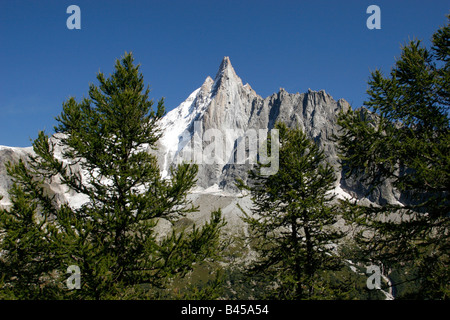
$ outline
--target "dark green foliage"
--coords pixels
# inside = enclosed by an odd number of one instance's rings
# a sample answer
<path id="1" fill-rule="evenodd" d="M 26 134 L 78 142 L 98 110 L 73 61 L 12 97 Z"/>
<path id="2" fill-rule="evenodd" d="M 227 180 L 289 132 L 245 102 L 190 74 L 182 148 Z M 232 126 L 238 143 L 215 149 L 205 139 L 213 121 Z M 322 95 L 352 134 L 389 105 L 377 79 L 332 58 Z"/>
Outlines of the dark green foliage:
<path id="1" fill-rule="evenodd" d="M 107 80 L 101 72 L 97 76 L 99 86 L 90 85 L 89 96 L 78 103 L 73 97 L 63 104 L 63 111 L 57 119 L 56 135 L 51 140 L 41 131 L 33 144 L 35 156 L 30 157 L 28 166 L 22 163 L 10 166 L 8 172 L 16 182 L 11 192 L 13 208 L 0 211 L 2 238 L 1 249 L 5 252 L 0 261 L 3 278 L 3 289 L 18 298 L 53 298 L 106 299 L 154 297 L 153 288 L 165 288 L 171 278 L 184 276 L 192 270 L 194 263 L 216 257 L 219 250 L 219 231 L 224 224 L 220 210 L 211 214 L 211 221 L 202 226 L 162 235 L 157 233 L 157 227 L 163 220 L 172 223 L 196 210 L 187 199 L 187 193 L 195 184 L 197 165 L 184 164 L 171 169 L 171 179 L 161 179 L 156 158 L 150 151 L 160 136 L 157 123 L 164 113 L 163 99 L 159 101 L 156 111 L 152 109 L 153 101 L 148 99 L 149 89 L 144 87 L 143 77 L 130 54 L 116 62 L 114 73 Z M 58 203 L 46 186 L 58 178 L 70 193 L 85 197 L 85 203 L 77 208 Z M 66 270 L 69 265 L 77 265 L 81 271 L 81 289 L 69 291 L 65 286 Z M 49 273 L 59 289 L 47 295 L 41 291 L 53 288 L 45 282 Z M 30 293 L 21 290 L 26 283 L 34 290 Z M 60 149 L 66 161 L 62 161 L 58 153 Z"/>
<path id="2" fill-rule="evenodd" d="M 240 180 L 239 187 L 250 191 L 254 204 L 253 214 L 245 214 L 244 220 L 249 226 L 250 245 L 258 254 L 257 260 L 253 262 L 248 270 L 254 281 L 262 281 L 265 286 L 265 298 L 288 299 L 304 299 L 323 298 L 316 289 L 322 281 L 321 272 L 340 269 L 340 261 L 333 252 L 333 245 L 344 235 L 332 226 L 337 220 L 340 209 L 338 205 L 333 204 L 333 196 L 329 193 L 334 187 L 335 178 L 333 168 L 324 162 L 323 152 L 298 129 L 289 129 L 281 122 L 274 127 L 279 130 L 280 143 L 279 158 L 279 170 L 275 175 L 265 176 L 260 174 L 260 170 L 263 165 L 258 165 L 255 170 L 250 171 L 250 187 L 245 186 Z"/>
<path id="3" fill-rule="evenodd" d="M 386 78 L 378 69 L 371 75 L 368 92 L 369 100 L 364 104 L 369 108 L 340 114 L 339 122 L 343 130 L 339 140 L 345 172 L 348 177 L 358 178 L 363 177 L 364 182 L 371 186 L 370 191 L 389 180 L 401 195 L 400 199 L 404 205 L 392 204 L 368 208 L 353 207 L 354 220 L 367 231 L 357 238 L 366 249 L 370 261 L 384 264 L 388 268 L 410 274 L 409 279 L 416 284 L 415 292 L 408 297 L 437 299 L 448 298 L 450 278 L 449 265 L 449 231 L 450 141 L 449 115 L 450 63 L 450 25 L 446 24 L 433 35 L 431 49 L 423 47 L 420 41 L 412 41 L 402 48 L 402 54 Z"/>
<path id="4" fill-rule="evenodd" d="M 54 249 L 50 243 L 44 240 L 47 236 L 46 226 L 49 216 L 45 209 L 42 215 L 37 216 L 37 202 L 33 199 L 44 197 L 42 191 L 25 170 L 22 161 L 16 166 L 15 171 L 22 171 L 24 178 L 24 184 L 32 184 L 36 189 L 36 193 L 26 193 L 18 184 L 14 184 L 10 191 L 10 195 L 14 203 L 9 214 L 0 209 L 0 216 L 1 234 L 0 239 L 2 252 L 0 267 L 2 290 L 0 298 L 29 298 L 36 299 L 44 295 L 52 294 L 57 285 L 54 281 L 54 276 L 50 273 L 59 265 L 52 250 Z"/>

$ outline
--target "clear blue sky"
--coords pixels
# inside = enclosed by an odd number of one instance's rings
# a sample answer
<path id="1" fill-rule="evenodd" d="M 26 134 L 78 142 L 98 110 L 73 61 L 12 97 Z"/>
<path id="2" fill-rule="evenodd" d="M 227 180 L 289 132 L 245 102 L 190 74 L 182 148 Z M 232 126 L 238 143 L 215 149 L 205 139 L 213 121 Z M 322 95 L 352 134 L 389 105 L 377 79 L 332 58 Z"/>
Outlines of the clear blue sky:
<path id="1" fill-rule="evenodd" d="M 366 98 L 367 81 L 371 70 L 379 68 L 388 73 L 400 51 L 400 45 L 415 37 L 429 45 L 431 36 L 438 27 L 446 23 L 446 14 L 450 13 L 450 2 L 438 0 L 369 0 L 315 0 L 277 1 L 253 0 L 113 1 L 96 1 L 73 0 L 46 1 L 0 0 L 0 145 L 28 147 L 41 129 L 53 134 L 54 118 L 61 113 L 62 102 L 72 95 L 79 100 L 87 94 L 89 83 L 96 83 L 96 73 L 100 70 L 108 74 L 112 72 L 115 59 L 120 58 L 125 51 L 132 51 L 137 62 L 141 63 L 145 81 L 152 88 L 151 97 L 157 100 L 164 95 L 167 110 L 174 108 L 194 90 L 200 86 L 208 75 L 214 77 L 223 56 L 229 56 L 237 74 L 263 97 L 269 96 L 281 87 L 292 93 L 324 89 L 336 99 L 343 98 L 358 108 Z M 73 3 L 81 8 L 81 30 L 70 30 L 66 27 L 67 7 Z M 370 30 L 366 27 L 367 7 L 376 3 L 381 9 L 381 30 Z"/>

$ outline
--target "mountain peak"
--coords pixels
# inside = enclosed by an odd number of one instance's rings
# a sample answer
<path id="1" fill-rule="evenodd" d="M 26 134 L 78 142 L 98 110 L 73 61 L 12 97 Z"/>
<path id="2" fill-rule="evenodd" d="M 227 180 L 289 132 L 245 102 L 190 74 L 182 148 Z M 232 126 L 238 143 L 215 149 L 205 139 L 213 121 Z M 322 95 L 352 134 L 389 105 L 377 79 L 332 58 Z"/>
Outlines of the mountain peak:
<path id="1" fill-rule="evenodd" d="M 242 81 L 237 75 L 234 69 L 228 56 L 225 56 L 222 61 L 220 65 L 219 69 L 215 77 L 214 82 L 213 90 L 216 92 L 219 88 L 224 87 L 222 88 L 233 86 L 242 86 Z"/>
<path id="2" fill-rule="evenodd" d="M 200 89 L 204 92 L 209 92 L 214 83 L 214 80 L 209 76 L 208 75 Z"/>
<path id="3" fill-rule="evenodd" d="M 222 69 L 223 70 L 230 67 L 231 69 L 232 67 L 231 62 L 229 57 L 228 56 L 224 56 L 224 58 L 222 60 L 221 64 L 219 68 L 219 73 Z"/>
<path id="4" fill-rule="evenodd" d="M 234 77 L 238 78 L 238 77 L 234 69 L 228 56 L 225 56 L 222 61 L 220 65 L 219 69 L 216 75 L 215 80 L 216 81 L 225 76 L 228 78 Z"/>

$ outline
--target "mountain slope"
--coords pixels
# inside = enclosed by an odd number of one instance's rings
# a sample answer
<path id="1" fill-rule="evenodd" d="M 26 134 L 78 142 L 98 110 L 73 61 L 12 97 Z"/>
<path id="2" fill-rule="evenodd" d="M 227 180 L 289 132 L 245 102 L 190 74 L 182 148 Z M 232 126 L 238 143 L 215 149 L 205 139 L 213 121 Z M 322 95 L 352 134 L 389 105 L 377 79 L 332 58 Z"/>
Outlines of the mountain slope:
<path id="1" fill-rule="evenodd" d="M 165 155 L 162 165 L 163 175 L 167 174 L 170 164 L 177 163 L 181 160 L 196 160 L 193 155 L 197 146 L 204 152 L 207 147 L 212 144 L 212 139 L 205 138 L 205 133 L 212 130 L 220 130 L 223 146 L 223 154 L 219 155 L 214 163 L 208 164 L 203 161 L 198 161 L 199 166 L 198 185 L 203 188 L 208 188 L 216 185 L 225 190 L 231 192 L 236 191 L 234 184 L 235 177 L 245 178 L 249 165 L 237 164 L 236 158 L 237 146 L 250 130 L 258 134 L 260 129 L 272 129 L 276 121 L 283 121 L 289 126 L 298 126 L 317 142 L 326 153 L 331 164 L 338 168 L 336 147 L 331 140 L 332 135 L 337 133 L 336 115 L 341 111 L 351 106 L 343 99 L 336 101 L 323 90 L 318 92 L 310 90 L 306 93 L 300 94 L 290 94 L 283 89 L 264 99 L 255 92 L 248 83 L 244 85 L 232 66 L 229 58 L 225 56 L 213 81 L 209 76 L 200 88 L 196 90 L 178 107 L 168 113 L 163 119 L 161 124 L 164 129 L 164 134 L 160 142 L 162 151 Z M 247 153 L 251 146 L 246 147 Z M 257 135 L 257 139 L 264 138 Z M 339 170 L 336 171 L 339 179 Z"/>

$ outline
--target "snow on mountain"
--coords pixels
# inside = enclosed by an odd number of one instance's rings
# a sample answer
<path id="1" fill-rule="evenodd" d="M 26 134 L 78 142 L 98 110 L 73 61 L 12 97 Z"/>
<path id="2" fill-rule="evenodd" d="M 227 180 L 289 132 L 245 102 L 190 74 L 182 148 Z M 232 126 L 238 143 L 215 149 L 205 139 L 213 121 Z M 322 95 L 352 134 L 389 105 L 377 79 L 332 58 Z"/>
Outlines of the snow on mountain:
<path id="1" fill-rule="evenodd" d="M 183 137 L 187 139 L 189 126 L 197 119 L 201 116 L 207 107 L 211 99 L 211 88 L 214 82 L 210 77 L 207 77 L 203 85 L 191 93 L 188 98 L 177 107 L 166 114 L 159 124 L 164 132 L 159 142 L 162 147 L 161 151 L 164 155 L 164 161 L 161 168 L 161 173 L 163 178 L 167 177 L 169 173 L 169 167 L 178 154 L 183 148 Z"/>
<path id="2" fill-rule="evenodd" d="M 193 108 L 193 103 L 200 89 L 198 88 L 183 102 L 179 106 L 168 113 L 161 121 L 161 127 L 164 133 L 160 139 L 160 143 L 165 147 L 166 154 L 164 158 L 164 163 L 162 168 L 162 177 L 166 177 L 168 174 L 168 159 L 173 157 L 180 151 L 179 142 L 179 138 L 191 122 L 195 112 L 189 111 Z"/>

